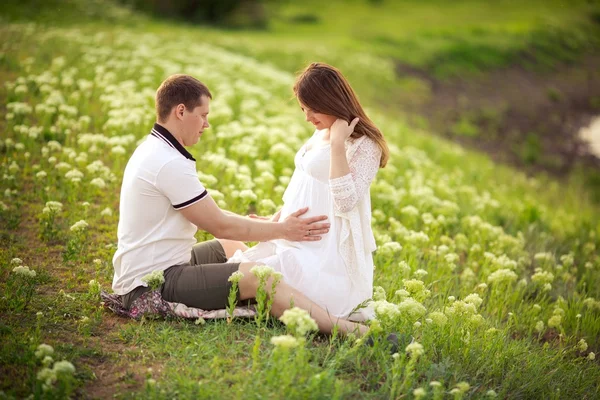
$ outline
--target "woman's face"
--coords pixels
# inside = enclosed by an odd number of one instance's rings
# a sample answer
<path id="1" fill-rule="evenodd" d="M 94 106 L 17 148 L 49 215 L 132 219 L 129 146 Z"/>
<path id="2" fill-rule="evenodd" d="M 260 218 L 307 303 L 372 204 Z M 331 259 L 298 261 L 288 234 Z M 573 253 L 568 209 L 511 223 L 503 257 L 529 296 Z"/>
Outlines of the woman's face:
<path id="1" fill-rule="evenodd" d="M 308 107 L 300 103 L 300 106 L 304 113 L 306 121 L 312 123 L 316 129 L 321 130 L 330 128 L 332 124 L 336 121 L 337 117 L 331 115 L 315 112 Z"/>

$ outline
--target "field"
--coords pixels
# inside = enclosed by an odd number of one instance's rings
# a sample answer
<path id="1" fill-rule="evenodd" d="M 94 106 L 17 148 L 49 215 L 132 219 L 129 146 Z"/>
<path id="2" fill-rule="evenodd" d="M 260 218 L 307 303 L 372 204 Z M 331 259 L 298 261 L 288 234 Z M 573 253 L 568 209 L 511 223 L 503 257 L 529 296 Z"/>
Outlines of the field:
<path id="1" fill-rule="evenodd" d="M 600 349 L 600 213 L 581 180 L 526 175 L 410 124 L 383 103 L 408 86 L 396 80 L 389 53 L 397 50 L 405 63 L 443 76 L 455 70 L 473 73 L 501 65 L 529 44 L 520 39 L 543 28 L 535 22 L 544 9 L 555 26 L 568 30 L 588 11 L 588 2 L 562 9 L 561 2 L 532 2 L 525 6 L 486 8 L 470 17 L 500 34 L 483 33 L 464 23 L 470 39 L 445 38 L 425 47 L 410 31 L 461 30 L 457 21 L 431 20 L 382 39 L 368 24 L 354 34 L 382 44 L 375 47 L 343 33 L 332 32 L 319 48 L 299 36 L 316 37 L 321 19 L 300 31 L 274 21 L 277 40 L 263 32 L 243 32 L 159 22 L 105 2 L 72 2 L 57 23 L 49 17 L 58 11 L 42 8 L 34 19 L 31 9 L 13 2 L 0 29 L 0 100 L 0 164 L 2 169 L 0 217 L 0 398 L 287 398 L 540 398 L 591 399 L 600 397 L 600 368 L 596 355 Z M 291 94 L 295 71 L 314 58 L 332 62 L 346 72 L 391 146 L 390 162 L 371 187 L 375 238 L 376 322 L 371 324 L 372 348 L 353 338 L 329 337 L 311 333 L 293 349 L 270 341 L 290 329 L 274 318 L 261 325 L 253 319 L 213 320 L 124 320 L 101 308 L 99 290 L 110 290 L 118 220 L 120 182 L 127 159 L 155 121 L 153 101 L 156 88 L 171 73 L 186 73 L 198 77 L 212 89 L 210 128 L 191 152 L 197 160 L 199 178 L 222 208 L 245 215 L 252 212 L 270 216 L 281 204 L 281 196 L 292 172 L 294 153 L 312 133 Z M 458 57 L 439 70 L 435 66 L 450 42 L 472 46 L 478 36 L 490 51 L 504 56 L 468 69 Z M 388 331 L 410 334 L 419 343 L 391 358 L 384 339 Z M 290 3 L 279 10 L 284 19 L 303 14 Z M 347 15 L 359 15 L 363 6 L 353 1 Z M 427 2 L 412 12 L 426 15 Z M 405 47 L 387 46 L 389 41 L 403 43 Z M 573 60 L 584 46 L 574 46 Z M 199 242 L 211 236 L 198 232 Z M 395 22 L 383 18 L 383 28 Z M 411 45 L 425 50 L 410 53 Z M 461 6 L 446 5 L 457 13 Z"/>

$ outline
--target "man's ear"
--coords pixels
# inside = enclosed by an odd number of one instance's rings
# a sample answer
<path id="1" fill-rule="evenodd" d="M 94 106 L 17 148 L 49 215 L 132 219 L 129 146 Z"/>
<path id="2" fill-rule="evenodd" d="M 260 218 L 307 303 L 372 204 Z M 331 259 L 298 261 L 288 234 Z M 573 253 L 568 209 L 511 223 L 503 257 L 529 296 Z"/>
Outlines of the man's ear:
<path id="1" fill-rule="evenodd" d="M 176 119 L 182 119 L 185 109 L 185 105 L 183 104 L 178 104 L 175 108 Z"/>

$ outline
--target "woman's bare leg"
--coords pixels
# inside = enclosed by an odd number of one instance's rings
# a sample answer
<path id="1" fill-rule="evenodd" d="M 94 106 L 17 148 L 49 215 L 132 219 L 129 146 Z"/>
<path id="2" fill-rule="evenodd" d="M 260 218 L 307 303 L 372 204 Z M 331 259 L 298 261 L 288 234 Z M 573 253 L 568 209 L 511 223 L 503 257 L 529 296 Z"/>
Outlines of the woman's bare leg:
<path id="1" fill-rule="evenodd" d="M 243 242 L 230 240 L 226 239 L 216 239 L 219 241 L 223 248 L 225 252 L 228 259 L 233 256 L 233 255 L 237 250 L 241 250 L 242 252 L 248 249 L 248 248 Z"/>
<path id="2" fill-rule="evenodd" d="M 294 306 L 301 308 L 309 312 L 311 316 L 316 322 L 321 332 L 330 334 L 333 330 L 335 325 L 337 325 L 340 333 L 345 334 L 353 333 L 359 336 L 365 334 L 368 328 L 364 325 L 356 323 L 330 315 L 327 311 L 317 305 L 301 293 L 284 282 L 279 282 L 276 287 L 271 313 L 278 317 L 282 315 L 285 310 L 290 308 L 290 305 L 293 301 Z M 239 269 L 244 274 L 244 278 L 239 282 L 240 299 L 244 300 L 255 297 L 259 282 L 257 278 L 249 270 L 257 264 L 253 263 L 241 263 Z M 272 284 L 270 279 L 266 285 L 267 292 L 270 296 Z"/>

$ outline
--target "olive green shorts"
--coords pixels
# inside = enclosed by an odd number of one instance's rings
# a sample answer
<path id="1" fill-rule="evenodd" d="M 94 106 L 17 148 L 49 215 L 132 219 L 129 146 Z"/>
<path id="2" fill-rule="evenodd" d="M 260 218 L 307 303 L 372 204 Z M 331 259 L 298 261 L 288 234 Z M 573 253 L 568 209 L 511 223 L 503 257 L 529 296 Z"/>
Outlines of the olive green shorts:
<path id="1" fill-rule="evenodd" d="M 228 297 L 232 284 L 228 280 L 232 273 L 239 269 L 239 263 L 226 263 L 227 259 L 225 252 L 219 241 L 215 239 L 197 244 L 192 248 L 191 259 L 188 264 L 175 265 L 165 270 L 164 275 L 165 281 L 161 288 L 161 292 L 163 299 L 169 302 L 182 303 L 190 307 L 210 310 L 227 308 Z M 150 290 L 148 287 L 140 286 L 123 296 L 123 304 L 127 308 L 142 294 Z"/>

